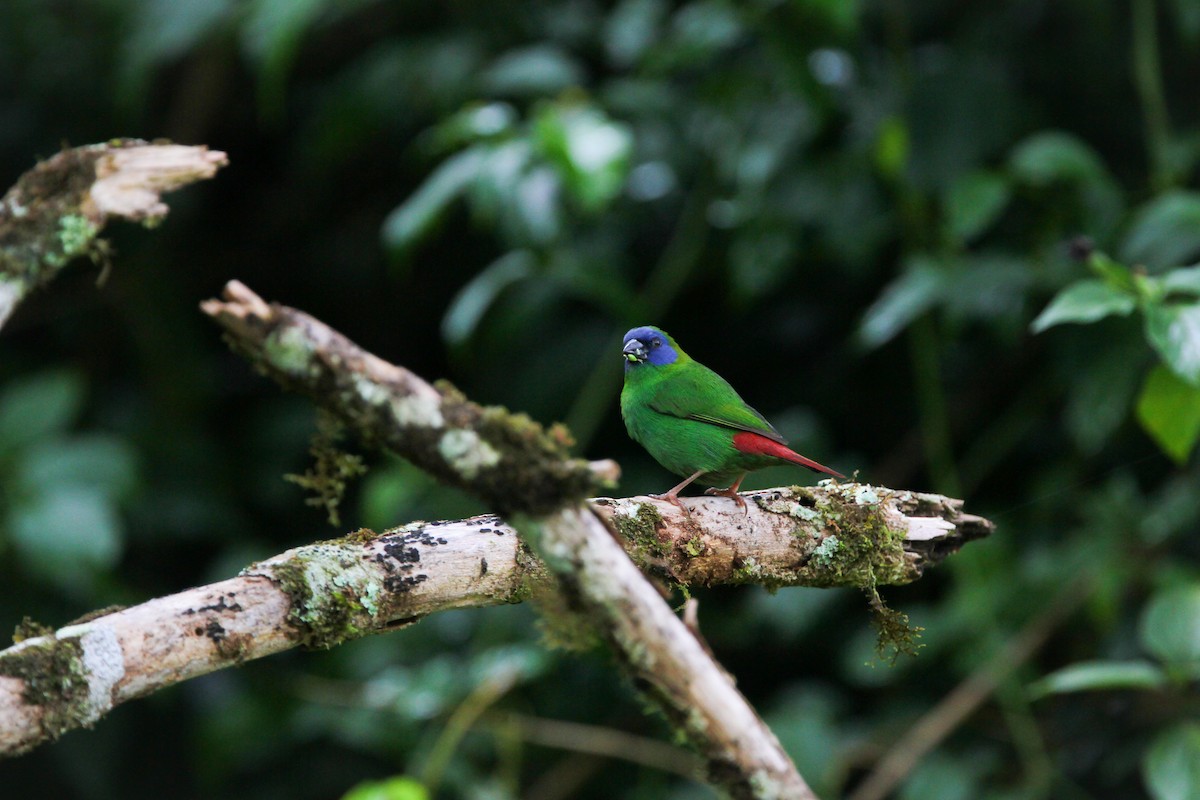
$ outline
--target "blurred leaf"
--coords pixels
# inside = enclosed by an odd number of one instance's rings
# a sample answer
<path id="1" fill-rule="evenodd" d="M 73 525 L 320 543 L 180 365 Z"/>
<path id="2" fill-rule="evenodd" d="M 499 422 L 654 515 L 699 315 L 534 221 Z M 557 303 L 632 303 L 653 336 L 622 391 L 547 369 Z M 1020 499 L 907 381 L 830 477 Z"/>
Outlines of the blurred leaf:
<path id="1" fill-rule="evenodd" d="M 619 67 L 629 67 L 636 63 L 647 50 L 658 40 L 662 24 L 669 10 L 664 0 L 623 0 L 607 18 L 604 33 L 605 46 L 612 61 Z"/>
<path id="2" fill-rule="evenodd" d="M 1196 296 L 1200 296 L 1200 266 L 1191 266 L 1172 270 L 1161 276 L 1161 285 L 1167 294 L 1175 292 Z"/>
<path id="3" fill-rule="evenodd" d="M 562 218 L 560 202 L 562 185 L 557 172 L 546 166 L 539 166 L 530 170 L 517 184 L 513 204 L 508 207 L 505 219 L 509 236 L 515 241 L 529 242 L 538 245 L 546 245 L 556 239 L 562 228 Z"/>
<path id="4" fill-rule="evenodd" d="M 140 96 L 152 68 L 165 61 L 178 58 L 223 24 L 232 19 L 234 8 L 233 0 L 141 0 L 130 10 L 131 32 L 124 38 L 124 62 L 122 70 L 121 91 L 127 104 L 145 99 Z"/>
<path id="5" fill-rule="evenodd" d="M 440 165 L 410 197 L 394 209 L 384 221 L 382 229 L 383 240 L 387 246 L 402 253 L 408 252 L 432 229 L 445 213 L 449 205 L 463 193 L 469 183 L 477 176 L 486 154 L 486 149 L 476 146 L 452 156 Z"/>
<path id="6" fill-rule="evenodd" d="M 11 381 L 0 394 L 0 453 L 6 452 L 63 430 L 72 424 L 79 414 L 84 400 L 84 383 L 79 373 L 71 369 L 44 372 Z"/>
<path id="7" fill-rule="evenodd" d="M 1091 147 L 1074 135 L 1057 131 L 1048 131 L 1032 135 L 1015 146 L 1010 157 L 1010 167 L 1018 180 L 1037 186 L 1044 186 L 1055 182 L 1066 181 L 1088 182 L 1106 179 L 1108 174 L 1103 162 Z"/>
<path id="8" fill-rule="evenodd" d="M 838 694 L 826 687 L 811 686 L 800 689 L 791 689 L 764 714 L 764 719 L 814 791 L 821 797 L 835 797 L 840 763 L 838 752 L 839 737 L 838 720 L 845 716 Z"/>
<path id="9" fill-rule="evenodd" d="M 866 312 L 859 330 L 859 338 L 869 348 L 878 347 L 891 339 L 937 303 L 947 282 L 946 275 L 930 258 L 918 256 L 909 263 L 904 274 L 890 283 Z"/>
<path id="10" fill-rule="evenodd" d="M 1132 264 L 1144 264 L 1152 269 L 1170 267 L 1195 259 L 1200 253 L 1200 192 L 1175 190 L 1154 198 L 1137 210 L 1120 249 L 1122 260 Z"/>
<path id="11" fill-rule="evenodd" d="M 1006 177 L 993 172 L 977 171 L 963 175 L 951 184 L 944 201 L 947 228 L 954 237 L 963 241 L 970 241 L 985 231 L 996 220 L 1007 205 L 1011 197 L 1011 190 Z"/>
<path id="12" fill-rule="evenodd" d="M 1200 387 L 1200 303 L 1152 303 L 1145 308 L 1146 322 L 1145 328 L 1147 338 L 1163 360 L 1180 378 L 1195 387 Z"/>
<path id="13" fill-rule="evenodd" d="M 982 252 L 969 254 L 951 263 L 941 300 L 949 318 L 1016 320 L 1023 309 L 1028 288 L 1033 278 L 1028 260 L 995 253 Z"/>
<path id="14" fill-rule="evenodd" d="M 323 11 L 334 4 L 333 0 L 251 0 L 246 5 L 241 30 L 243 46 L 258 63 L 260 71 L 260 102 L 269 115 L 276 117 L 282 112 L 284 90 L 287 74 L 295 58 L 304 35 Z"/>
<path id="15" fill-rule="evenodd" d="M 512 132 L 518 120 L 517 112 L 509 103 L 493 102 L 484 104 L 475 104 L 461 110 L 436 126 L 431 133 L 430 137 L 437 150 L 449 150 L 456 149 L 483 139 L 488 139 Z"/>
<path id="16" fill-rule="evenodd" d="M 1194 45 L 1200 38 L 1200 0 L 1172 0 L 1168 5 L 1172 7 L 1178 22 L 1178 29 L 1182 35 L 1189 43 Z"/>
<path id="17" fill-rule="evenodd" d="M 903 119 L 897 116 L 890 116 L 881 122 L 874 148 L 874 158 L 876 166 L 882 176 L 891 180 L 896 180 L 901 176 L 908 162 L 911 149 L 909 131 Z"/>
<path id="18" fill-rule="evenodd" d="M 1186 462 L 1200 434 L 1200 390 L 1182 381 L 1171 369 L 1158 365 L 1149 373 L 1137 402 L 1137 418 L 1147 432 L 1172 459 L 1181 465 Z"/>
<path id="19" fill-rule="evenodd" d="M 524 683 L 543 675 L 554 662 L 554 657 L 542 646 L 517 644 L 492 648 L 481 653 L 470 662 L 467 680 L 473 686 L 486 681 L 499 681 L 503 683 Z"/>
<path id="20" fill-rule="evenodd" d="M 416 780 L 405 777 L 395 777 L 380 781 L 371 781 L 358 784 L 343 796 L 341 800 L 428 800 L 429 796 L 424 786 Z"/>
<path id="21" fill-rule="evenodd" d="M 899 800 L 929 800 L 933 798 L 940 800 L 974 800 L 979 797 L 979 779 L 980 765 L 968 759 L 952 759 L 946 756 L 934 755 L 925 759 L 914 769 L 913 773 L 904 783 L 898 795 Z"/>
<path id="22" fill-rule="evenodd" d="M 538 44 L 508 52 L 498 58 L 481 76 L 481 82 L 488 93 L 515 96 L 540 96 L 551 95 L 584 83 L 585 75 L 582 66 L 568 54 L 554 44 Z"/>
<path id="23" fill-rule="evenodd" d="M 1029 693 L 1035 698 L 1072 692 L 1135 689 L 1156 689 L 1167 685 L 1167 677 L 1160 668 L 1146 661 L 1119 662 L 1115 661 L 1092 661 L 1072 664 L 1049 674 L 1029 686 Z"/>
<path id="24" fill-rule="evenodd" d="M 587 106 L 553 104 L 543 106 L 536 115 L 534 122 L 534 135 L 539 148 L 564 177 L 566 187 L 584 210 L 593 213 L 601 210 L 619 194 L 628 173 L 633 140 L 628 128 L 607 118 L 600 110 Z"/>
<path id="25" fill-rule="evenodd" d="M 509 252 L 487 266 L 462 288 L 450 303 L 442 322 L 442 335 L 451 346 L 460 345 L 472 337 L 480 321 L 497 297 L 509 286 L 535 274 L 536 260 L 528 250 L 517 250 Z"/>
<path id="26" fill-rule="evenodd" d="M 1190 679 L 1200 679 L 1200 581 L 1160 590 L 1155 594 L 1143 612 L 1139 624 L 1139 635 L 1143 647 L 1162 661 L 1170 672 L 1182 675 Z"/>
<path id="27" fill-rule="evenodd" d="M 1168 729 L 1155 738 L 1145 755 L 1142 764 L 1143 775 L 1150 794 L 1154 800 L 1194 800 L 1200 796 L 1200 723 L 1187 722 Z"/>
<path id="28" fill-rule="evenodd" d="M 115 499 L 128 496 L 137 485 L 136 453 L 124 439 L 102 434 L 91 434 L 51 439 L 36 443 L 23 453 L 16 469 L 17 479 L 23 483 L 28 493 L 47 491 L 64 485 L 93 488 Z"/>
<path id="29" fill-rule="evenodd" d="M 123 535 L 120 521 L 110 499 L 96 488 L 66 485 L 50 488 L 11 510 L 10 519 L 12 538 L 21 562 L 36 574 L 66 589 L 78 589 L 78 583 L 89 578 L 93 572 L 113 567 L 119 557 Z"/>
<path id="30" fill-rule="evenodd" d="M 1089 279 L 1075 282 L 1061 291 L 1031 324 L 1031 331 L 1039 333 L 1055 325 L 1066 323 L 1090 323 L 1111 315 L 1126 316 L 1137 306 L 1135 297 L 1102 281 Z"/>
<path id="31" fill-rule="evenodd" d="M 473 213 L 482 220 L 494 224 L 500 221 L 513 229 L 512 219 L 516 216 L 517 192 L 523 176 L 528 172 L 534 156 L 533 149 L 527 138 L 521 137 L 491 145 L 486 151 L 486 156 L 480 165 L 478 175 L 468 188 Z M 516 241 L 524 241 L 519 233 L 515 235 Z"/>
<path id="32" fill-rule="evenodd" d="M 704 60 L 723 50 L 732 46 L 742 37 L 744 30 L 736 10 L 723 0 L 700 0 L 684 6 L 678 10 L 672 18 L 669 33 L 665 40 L 660 42 L 655 54 L 666 64 L 681 65 Z"/>
<path id="33" fill-rule="evenodd" d="M 797 247 L 793 236 L 785 230 L 753 230 L 737 235 L 731 247 L 729 255 L 731 275 L 735 298 L 742 302 L 752 301 L 762 297 L 779 286 L 796 265 Z"/>
<path id="34" fill-rule="evenodd" d="M 1144 341 L 1140 336 L 1125 335 L 1100 343 L 1101 352 L 1095 353 L 1095 340 L 1085 347 L 1087 353 L 1080 352 L 1071 371 L 1072 388 L 1066 402 L 1065 421 L 1068 429 L 1082 451 L 1092 454 L 1097 453 L 1120 425 L 1130 418 L 1135 396 L 1144 380 L 1145 369 L 1144 364 L 1149 357 Z"/>

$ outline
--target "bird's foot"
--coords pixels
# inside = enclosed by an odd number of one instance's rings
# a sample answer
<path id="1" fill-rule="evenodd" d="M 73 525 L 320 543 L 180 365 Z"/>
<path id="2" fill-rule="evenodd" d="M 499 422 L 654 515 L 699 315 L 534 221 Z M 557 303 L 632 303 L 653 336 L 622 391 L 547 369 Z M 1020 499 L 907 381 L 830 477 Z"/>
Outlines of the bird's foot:
<path id="1" fill-rule="evenodd" d="M 710 488 L 705 490 L 705 495 L 727 497 L 733 499 L 747 517 L 748 515 L 748 507 L 744 498 L 739 494 L 736 485 L 725 489 Z"/>
<path id="2" fill-rule="evenodd" d="M 674 505 L 681 510 L 684 515 L 690 519 L 691 515 L 689 510 L 681 501 L 676 490 L 673 490 L 666 493 L 660 494 L 649 494 L 651 498 L 668 502 Z"/>

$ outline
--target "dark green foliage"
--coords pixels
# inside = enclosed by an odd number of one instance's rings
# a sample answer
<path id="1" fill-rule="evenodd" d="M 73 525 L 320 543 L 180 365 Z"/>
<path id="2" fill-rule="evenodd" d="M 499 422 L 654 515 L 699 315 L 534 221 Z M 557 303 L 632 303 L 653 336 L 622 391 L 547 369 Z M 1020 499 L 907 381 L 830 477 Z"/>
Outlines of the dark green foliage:
<path id="1" fill-rule="evenodd" d="M 24 303 L 0 332 L 0 622 L 12 629 L 26 616 L 57 626 L 101 605 L 129 604 L 230 575 L 254 560 L 328 535 L 285 474 L 305 471 L 314 411 L 232 357 L 195 306 L 235 277 L 265 297 L 311 312 L 377 355 L 457 385 L 474 401 L 568 424 L 583 458 L 617 457 L 625 470 L 621 494 L 661 490 L 667 475 L 625 436 L 617 410 L 620 333 L 634 324 L 660 324 L 734 386 L 796 446 L 888 487 L 949 492 L 1000 526 L 913 585 L 886 589 L 887 605 L 922 629 L 919 653 L 880 661 L 870 612 L 857 591 L 694 587 L 704 638 L 778 733 L 822 798 L 848 795 L 878 755 L 952 690 L 1085 585 L 1086 599 L 910 776 L 899 798 L 1180 798 L 1200 795 L 1195 664 L 1200 514 L 1195 446 L 1200 434 L 1200 284 L 1200 120 L 1195 105 L 1200 2 L 1127 3 L 623 2 L 387 3 L 376 0 L 110 0 L 101 4 L 4 0 L 0 15 L 0 190 L 58 148 L 138 134 L 224 149 L 231 163 L 216 179 L 168 197 L 172 212 L 156 230 L 110 227 L 112 273 L 102 288 L 84 257 Z M 672 773 L 527 742 L 510 715 L 557 718 L 666 739 L 601 653 L 544 651 L 532 610 L 525 605 L 435 615 L 393 634 L 251 663 L 168 690 L 2 767 L 5 796 L 113 797 L 251 798 L 422 797 L 419 781 L 439 780 L 436 797 L 693 798 L 705 791 Z M 340 505 L 345 531 L 480 513 L 478 503 L 385 456 L 367 456 L 369 472 Z M 796 474 L 789 468 L 754 473 L 747 488 L 789 484 Z"/>

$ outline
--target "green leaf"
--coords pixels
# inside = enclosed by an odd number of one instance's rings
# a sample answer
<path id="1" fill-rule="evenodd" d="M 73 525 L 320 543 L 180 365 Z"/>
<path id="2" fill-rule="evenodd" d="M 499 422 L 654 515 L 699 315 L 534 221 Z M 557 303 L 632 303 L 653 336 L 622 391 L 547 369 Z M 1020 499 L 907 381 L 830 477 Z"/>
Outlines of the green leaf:
<path id="1" fill-rule="evenodd" d="M 1144 779 L 1153 800 L 1194 800 L 1200 796 L 1200 723 L 1186 722 L 1169 729 L 1156 737 L 1145 754 L 1142 765 Z"/>
<path id="2" fill-rule="evenodd" d="M 95 571 L 112 568 L 121 553 L 122 527 L 113 505 L 107 494 L 92 487 L 61 486 L 35 496 L 32 501 L 15 507 L 10 517 L 12 539 L 20 559 L 31 571 L 66 588 L 77 588 L 75 584 L 89 579 Z"/>
<path id="3" fill-rule="evenodd" d="M 1151 303 L 1145 309 L 1146 322 L 1145 329 L 1147 338 L 1163 360 L 1178 376 L 1193 386 L 1200 387 L 1200 303 Z"/>
<path id="4" fill-rule="evenodd" d="M 132 28 L 123 38 L 122 63 L 119 80 L 122 99 L 128 103 L 140 101 L 154 66 L 162 62 L 177 58 L 232 19 L 236 5 L 230 0 L 143 0 L 129 16 Z"/>
<path id="5" fill-rule="evenodd" d="M 878 347 L 891 339 L 934 305 L 940 298 L 947 281 L 946 272 L 931 259 L 922 256 L 913 259 L 905 273 L 888 285 L 880 296 L 866 312 L 858 333 L 859 339 L 869 348 Z"/>
<path id="6" fill-rule="evenodd" d="M 969 241 L 981 234 L 993 223 L 1008 204 L 1011 197 L 1011 190 L 1008 180 L 1003 176 L 994 172 L 979 171 L 966 174 L 956 179 L 950 186 L 944 201 L 947 228 L 954 237 L 963 241 Z"/>
<path id="7" fill-rule="evenodd" d="M 450 204 L 462 194 L 470 182 L 475 179 L 486 154 L 486 150 L 477 146 L 454 155 L 441 164 L 411 196 L 391 212 L 383 223 L 382 236 L 387 246 L 402 253 L 407 252 L 427 234 L 441 218 Z"/>
<path id="8" fill-rule="evenodd" d="M 1192 266 L 1171 270 L 1160 277 L 1161 285 L 1166 293 L 1179 293 L 1200 296 L 1200 266 Z"/>
<path id="9" fill-rule="evenodd" d="M 84 400 L 84 383 L 78 372 L 68 370 L 46 371 L 14 381 L 0 395 L 0 452 L 8 451 L 66 429 L 78 416 Z"/>
<path id="10" fill-rule="evenodd" d="M 260 109 L 264 115 L 274 121 L 280 120 L 284 111 L 286 80 L 306 32 L 313 26 L 320 15 L 331 4 L 331 0 L 251 0 L 246 9 L 246 14 L 241 29 L 243 47 L 257 62 L 259 73 L 259 93 Z"/>
<path id="11" fill-rule="evenodd" d="M 585 80 L 584 70 L 574 58 L 557 46 L 548 44 L 539 44 L 507 52 L 500 56 L 481 76 L 482 85 L 489 94 L 524 96 L 536 97 L 557 94 L 569 88 L 583 84 Z"/>
<path id="12" fill-rule="evenodd" d="M 1137 417 L 1143 428 L 1168 456 L 1181 465 L 1186 462 L 1200 434 L 1200 390 L 1184 382 L 1170 369 L 1160 365 L 1152 370 L 1147 378 L 1137 402 Z"/>
<path id="13" fill-rule="evenodd" d="M 1034 333 L 1039 333 L 1055 325 L 1066 323 L 1090 323 L 1111 315 L 1127 316 L 1136 306 L 1136 297 L 1099 280 L 1086 279 L 1072 284 L 1061 291 L 1032 323 L 1031 328 Z"/>
<path id="14" fill-rule="evenodd" d="M 1086 345 L 1086 351 L 1077 353 L 1071 373 L 1072 387 L 1065 406 L 1065 423 L 1076 443 L 1084 452 L 1093 455 L 1099 452 L 1113 433 L 1129 418 L 1137 394 L 1145 379 L 1144 364 L 1149 358 L 1143 337 L 1122 331 L 1122 335 L 1098 340 L 1092 337 Z"/>
<path id="15" fill-rule="evenodd" d="M 1107 179 L 1107 171 L 1102 161 L 1092 148 L 1080 139 L 1070 134 L 1056 131 L 1049 131 L 1033 135 L 1015 146 L 1010 158 L 1010 166 L 1017 180 L 1038 186 L 1042 186 L 1061 181 L 1087 182 Z"/>
<path id="16" fill-rule="evenodd" d="M 1086 691 L 1133 689 L 1155 689 L 1166 685 L 1167 679 L 1162 670 L 1155 665 L 1145 661 L 1118 662 L 1114 661 L 1092 661 L 1073 664 L 1045 676 L 1029 687 L 1032 696 L 1038 698 L 1053 694 Z"/>
<path id="17" fill-rule="evenodd" d="M 343 796 L 341 800 L 428 800 L 428 793 L 423 785 L 414 779 L 403 777 L 395 777 L 380 781 L 371 781 L 358 784 Z"/>
<path id="18" fill-rule="evenodd" d="M 102 434 L 92 434 L 63 438 L 55 438 L 36 443 L 22 453 L 15 470 L 17 479 L 24 486 L 27 493 L 44 492 L 62 486 L 91 487 L 113 498 L 125 497 L 135 488 L 137 481 L 137 470 L 134 450 L 123 439 Z"/>
<path id="19" fill-rule="evenodd" d="M 539 148 L 560 173 L 567 189 L 587 212 L 599 212 L 620 193 L 629 169 L 633 138 L 627 126 L 611 121 L 599 110 L 588 106 L 566 105 L 546 105 L 539 110 L 534 123 L 534 134 Z"/>
<path id="20" fill-rule="evenodd" d="M 1200 254 L 1200 192 L 1175 190 L 1152 199 L 1135 212 L 1133 220 L 1120 250 L 1122 259 L 1129 263 L 1142 264 L 1152 268 L 1170 267 L 1193 260 Z"/>
<path id="21" fill-rule="evenodd" d="M 1139 635 L 1144 648 L 1164 662 L 1169 671 L 1195 679 L 1200 677 L 1200 581 L 1157 591 L 1143 612 L 1139 624 Z"/>
<path id="22" fill-rule="evenodd" d="M 533 275 L 537 264 L 533 256 L 528 250 L 516 250 L 508 253 L 491 263 L 462 288 L 451 302 L 442 322 L 442 333 L 447 342 L 452 345 L 462 344 L 472 336 L 484 314 L 506 288 Z"/>
<path id="23" fill-rule="evenodd" d="M 605 47 L 610 58 L 619 67 L 632 67 L 655 43 L 661 35 L 662 24 L 669 10 L 665 0 L 622 0 L 608 17 L 603 32 Z"/>

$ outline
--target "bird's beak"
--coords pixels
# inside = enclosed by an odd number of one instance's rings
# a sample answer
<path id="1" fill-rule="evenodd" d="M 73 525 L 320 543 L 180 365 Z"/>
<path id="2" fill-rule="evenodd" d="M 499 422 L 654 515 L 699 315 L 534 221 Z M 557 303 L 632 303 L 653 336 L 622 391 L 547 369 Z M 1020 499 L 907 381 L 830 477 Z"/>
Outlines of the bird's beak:
<path id="1" fill-rule="evenodd" d="M 647 355 L 647 351 L 644 345 L 638 339 L 630 339 L 624 346 L 622 351 L 625 358 L 631 362 L 640 362 L 645 360 Z"/>

